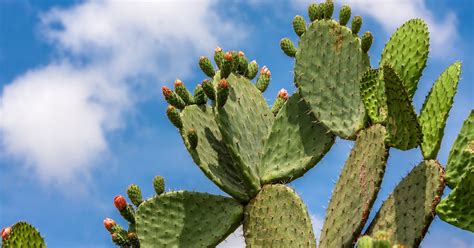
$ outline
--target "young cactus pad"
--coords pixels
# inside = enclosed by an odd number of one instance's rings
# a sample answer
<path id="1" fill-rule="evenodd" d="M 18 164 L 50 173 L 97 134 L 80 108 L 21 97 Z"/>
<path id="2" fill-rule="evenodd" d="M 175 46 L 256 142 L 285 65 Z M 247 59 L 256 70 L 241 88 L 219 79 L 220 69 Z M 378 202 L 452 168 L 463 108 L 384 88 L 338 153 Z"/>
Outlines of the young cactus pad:
<path id="1" fill-rule="evenodd" d="M 46 248 L 46 246 L 43 238 L 37 230 L 31 225 L 25 222 L 18 222 L 11 227 L 10 232 L 7 237 L 2 240 L 2 248 L 8 248 L 29 247 Z"/>
<path id="2" fill-rule="evenodd" d="M 138 209 L 136 216 L 137 220 L 137 232 L 140 242 L 141 247 L 214 247 L 222 241 L 240 225 L 243 214 L 243 206 L 236 201 L 230 198 L 202 193 L 182 191 L 170 192 L 154 197 L 143 202 Z"/>

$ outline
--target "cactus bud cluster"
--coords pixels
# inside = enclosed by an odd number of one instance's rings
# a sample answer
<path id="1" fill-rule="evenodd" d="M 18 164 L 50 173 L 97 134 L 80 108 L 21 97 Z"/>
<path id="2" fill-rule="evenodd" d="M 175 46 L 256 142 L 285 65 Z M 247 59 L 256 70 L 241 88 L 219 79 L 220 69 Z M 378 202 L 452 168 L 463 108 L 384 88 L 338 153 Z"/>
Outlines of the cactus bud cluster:
<path id="1" fill-rule="evenodd" d="M 228 98 L 229 92 L 229 85 L 226 79 L 221 79 L 218 84 L 217 91 L 217 103 L 219 107 L 223 107 L 225 104 Z"/>

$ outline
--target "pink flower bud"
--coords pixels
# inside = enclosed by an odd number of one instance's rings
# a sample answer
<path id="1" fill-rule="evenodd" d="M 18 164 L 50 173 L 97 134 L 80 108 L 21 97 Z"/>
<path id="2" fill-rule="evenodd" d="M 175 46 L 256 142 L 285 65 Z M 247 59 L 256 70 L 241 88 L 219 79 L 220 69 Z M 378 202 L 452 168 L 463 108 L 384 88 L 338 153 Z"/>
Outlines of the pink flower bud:
<path id="1" fill-rule="evenodd" d="M 183 85 L 183 82 L 181 80 L 177 79 L 176 79 L 174 83 L 174 86 L 175 88 Z"/>
<path id="2" fill-rule="evenodd" d="M 108 231 L 112 231 L 111 230 L 116 224 L 116 223 L 113 219 L 107 218 L 103 221 L 105 227 Z"/>
<path id="3" fill-rule="evenodd" d="M 11 228 L 9 227 L 5 227 L 7 228 L 3 228 L 1 231 L 2 240 L 6 240 L 8 237 L 11 231 Z"/>
<path id="4" fill-rule="evenodd" d="M 115 207 L 120 211 L 123 210 L 127 207 L 127 203 L 124 197 L 120 195 L 119 195 L 114 198 L 114 203 Z"/>
<path id="5" fill-rule="evenodd" d="M 163 86 L 162 89 L 163 94 L 165 97 L 169 97 L 172 93 L 172 92 L 167 86 Z"/>
<path id="6" fill-rule="evenodd" d="M 282 88 L 278 93 L 278 97 L 281 98 L 285 99 L 286 101 L 288 98 L 288 93 L 286 89 Z"/>

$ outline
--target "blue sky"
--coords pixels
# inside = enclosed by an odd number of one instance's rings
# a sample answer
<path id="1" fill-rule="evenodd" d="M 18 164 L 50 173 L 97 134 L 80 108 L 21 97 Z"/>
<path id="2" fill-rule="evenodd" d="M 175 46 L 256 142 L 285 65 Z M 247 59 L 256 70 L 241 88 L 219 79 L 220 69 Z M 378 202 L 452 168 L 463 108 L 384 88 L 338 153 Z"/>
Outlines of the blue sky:
<path id="1" fill-rule="evenodd" d="M 293 62 L 280 51 L 279 40 L 285 36 L 297 42 L 290 20 L 297 14 L 306 15 L 307 1 L 267 1 L 261 0 L 225 2 L 193 1 L 180 2 L 82 1 L 28 1 L 0 0 L 0 226 L 8 226 L 19 220 L 26 220 L 40 229 L 49 247 L 113 247 L 110 239 L 102 224 L 104 217 L 121 220 L 113 205 L 113 196 L 124 193 L 131 182 L 140 185 L 146 197 L 152 194 L 152 178 L 156 175 L 165 176 L 167 190 L 181 189 L 224 194 L 204 176 L 188 155 L 176 130 L 169 122 L 164 114 L 166 106 L 160 91 L 161 86 L 170 85 L 178 77 L 192 88 L 205 77 L 196 65 L 200 55 L 211 55 L 215 46 L 244 51 L 249 58 L 269 67 L 272 73 L 272 83 L 264 95 L 270 104 L 281 87 L 293 92 L 292 79 Z M 352 4 L 354 14 L 364 16 L 362 31 L 371 31 L 375 38 L 370 53 L 372 65 L 376 66 L 383 46 L 397 26 L 415 16 L 427 20 L 431 33 L 430 57 L 414 99 L 418 112 L 433 82 L 446 67 L 457 60 L 463 61 L 463 70 L 457 96 L 445 129 L 445 135 L 438 158 L 443 165 L 462 122 L 474 105 L 474 71 L 472 3 L 468 0 L 448 1 L 423 0 L 399 1 L 354 0 L 343 2 Z M 291 184 L 307 204 L 316 228 L 321 225 L 332 188 L 353 143 L 339 140 L 318 166 Z M 391 149 L 386 175 L 374 209 L 378 208 L 400 179 L 422 159 L 419 149 L 404 152 Z M 474 235 L 449 225 L 436 218 L 423 242 L 422 247 L 474 247 Z M 232 235 L 223 247 L 241 247 L 239 235 Z"/>

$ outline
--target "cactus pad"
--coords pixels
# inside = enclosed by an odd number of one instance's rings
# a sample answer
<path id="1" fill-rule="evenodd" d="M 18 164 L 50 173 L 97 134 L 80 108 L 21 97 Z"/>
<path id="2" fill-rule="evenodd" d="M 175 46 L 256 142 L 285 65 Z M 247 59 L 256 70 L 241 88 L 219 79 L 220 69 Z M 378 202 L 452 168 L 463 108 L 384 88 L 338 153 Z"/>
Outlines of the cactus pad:
<path id="1" fill-rule="evenodd" d="M 442 200 L 436 208 L 436 212 L 441 219 L 451 224 L 461 228 L 469 231 L 474 232 L 474 167 L 471 166 L 464 174 L 461 180 L 450 194 L 446 198 Z"/>
<path id="2" fill-rule="evenodd" d="M 335 140 L 335 136 L 326 129 L 314 116 L 310 111 L 306 103 L 301 98 L 298 93 L 294 93 L 279 112 L 273 124 L 271 132 L 265 146 L 261 167 L 259 169 L 260 177 L 263 184 L 281 181 L 290 181 L 303 175 L 306 171 L 310 169 L 329 151 Z"/>
<path id="3" fill-rule="evenodd" d="M 272 126 L 273 116 L 265 100 L 258 89 L 246 78 L 232 73 L 227 79 L 230 86 L 229 98 L 223 107 L 217 109 L 218 115 L 217 120 L 225 143 L 229 149 L 232 158 L 236 161 L 243 176 L 244 181 L 249 189 L 256 193 L 260 187 L 257 168 L 260 163 L 265 141 Z"/>
<path id="4" fill-rule="evenodd" d="M 380 84 L 381 80 L 378 80 L 379 74 L 379 70 L 375 69 L 371 69 L 366 72 L 363 77 L 360 84 L 360 90 L 363 101 L 367 112 L 373 124 L 374 123 L 384 123 L 386 118 L 386 102 L 385 91 Z"/>
<path id="5" fill-rule="evenodd" d="M 386 44 L 380 61 L 380 67 L 386 64 L 390 64 L 401 79 L 411 101 L 417 88 L 417 85 L 427 61 L 429 46 L 429 35 L 426 23 L 420 19 L 413 19 L 400 26 Z"/>
<path id="6" fill-rule="evenodd" d="M 181 131 L 184 142 L 194 161 L 206 175 L 210 179 L 225 192 L 242 201 L 246 201 L 249 199 L 247 195 L 245 186 L 242 182 L 241 174 L 236 169 L 234 162 L 229 154 L 215 120 L 212 108 L 205 105 L 200 106 L 192 105 L 187 107 L 181 112 L 181 117 L 184 127 Z M 198 141 L 195 150 L 188 144 L 186 130 L 192 129 L 196 130 Z"/>
<path id="7" fill-rule="evenodd" d="M 11 227 L 11 231 L 6 240 L 2 240 L 2 248 L 31 247 L 46 248 L 44 241 L 39 232 L 31 225 L 25 222 L 18 222 Z"/>
<path id="8" fill-rule="evenodd" d="M 421 129 L 418 123 L 416 114 L 409 98 L 400 80 L 394 70 L 388 66 L 383 66 L 383 74 L 385 85 L 387 103 L 387 137 L 386 141 L 389 146 L 403 150 L 407 150 L 416 147 L 421 141 Z"/>
<path id="9" fill-rule="evenodd" d="M 449 113 L 453 103 L 454 96 L 456 92 L 461 70 L 461 62 L 455 62 L 444 71 L 436 81 L 425 101 L 420 113 L 419 120 L 423 134 L 423 140 L 421 144 L 422 153 L 425 159 L 435 159 L 440 148 L 440 145 L 444 134 L 444 130 Z"/>
<path id="10" fill-rule="evenodd" d="M 369 213 L 380 187 L 385 169 L 388 153 L 384 141 L 386 133 L 385 128 L 379 124 L 377 124 L 359 133 L 355 144 L 347 161 L 346 162 L 340 177 L 335 187 L 333 194 L 326 212 L 326 216 L 321 235 L 320 247 L 350 247 L 359 235 L 369 215 Z"/>
<path id="11" fill-rule="evenodd" d="M 247 247 L 316 247 L 315 240 L 310 218 L 305 205 L 295 192 L 286 186 L 277 184 L 275 185 L 265 185 L 255 198 L 252 199 L 245 209 L 244 220 L 244 234 Z"/>
<path id="12" fill-rule="evenodd" d="M 392 193 L 384 203 L 370 225 L 367 233 L 371 235 L 380 231 L 386 231 L 390 236 L 390 240 L 392 244 L 400 244 L 409 247 L 418 247 L 435 215 L 435 208 L 439 201 L 444 189 L 444 171 L 440 164 L 434 160 L 426 160 L 417 165 L 396 187 Z"/>
<path id="13" fill-rule="evenodd" d="M 334 133 L 343 138 L 354 138 L 357 131 L 363 128 L 366 118 L 365 110 L 359 91 L 359 83 L 363 75 L 369 66 L 369 60 L 367 54 L 362 51 L 360 39 L 347 28 L 332 20 L 319 20 L 312 22 L 299 43 L 299 48 L 296 54 L 295 75 L 295 83 L 298 87 L 302 97 L 309 105 L 315 116 L 319 120 Z"/>
<path id="14" fill-rule="evenodd" d="M 243 215 L 243 206 L 234 200 L 230 198 L 202 193 L 182 191 L 170 192 L 152 198 L 142 203 L 138 209 L 137 214 L 137 232 L 140 242 L 141 247 L 213 247 L 222 241 L 240 225 Z"/>
<path id="15" fill-rule="evenodd" d="M 452 147 L 449 155 L 447 164 L 446 169 L 446 183 L 450 188 L 454 189 L 460 180 L 460 179 L 467 169 L 474 167 L 474 110 L 471 110 L 470 115 L 466 119 L 463 124 L 462 128 Z"/>

